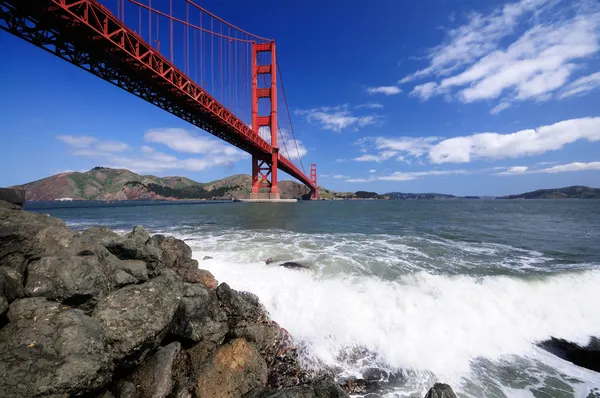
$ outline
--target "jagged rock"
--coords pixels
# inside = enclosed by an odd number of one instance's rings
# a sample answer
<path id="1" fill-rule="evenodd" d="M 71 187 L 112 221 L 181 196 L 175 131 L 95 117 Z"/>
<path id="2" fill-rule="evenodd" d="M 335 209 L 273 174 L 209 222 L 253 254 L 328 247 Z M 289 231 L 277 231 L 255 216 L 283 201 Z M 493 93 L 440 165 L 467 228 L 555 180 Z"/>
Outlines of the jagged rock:
<path id="1" fill-rule="evenodd" d="M 166 335 L 182 297 L 182 282 L 172 271 L 166 270 L 163 274 L 143 284 L 127 286 L 111 293 L 100 300 L 95 308 L 92 316 L 99 321 L 105 333 L 111 353 L 116 360 L 122 360 L 121 366 L 128 367 L 137 363 L 142 360 L 149 350 L 155 349 Z"/>
<path id="2" fill-rule="evenodd" d="M 139 395 L 135 386 L 132 382 L 128 381 L 124 381 L 119 384 L 118 388 L 118 392 L 117 394 L 118 398 L 141 398 Z"/>
<path id="3" fill-rule="evenodd" d="M 9 305 L 8 301 L 6 297 L 0 294 L 0 315 L 2 315 L 8 310 L 9 306 Z"/>
<path id="4" fill-rule="evenodd" d="M 15 300 L 11 305 L 8 314 L 9 323 L 0 332 L 0 391 L 4 396 L 17 398 L 38 396 L 83 394 L 103 388 L 111 380 L 112 363 L 107 351 L 106 343 L 102 329 L 98 323 L 78 309 L 66 308 L 56 302 L 51 302 L 42 297 Z"/>
<path id="5" fill-rule="evenodd" d="M 451 387 L 447 384 L 441 383 L 435 383 L 433 387 L 429 390 L 425 397 L 426 398 L 456 398 L 455 394 Z"/>
<path id="6" fill-rule="evenodd" d="M 105 244 L 108 250 L 117 257 L 122 260 L 143 260 L 152 274 L 159 274 L 162 254 L 160 249 L 150 237 L 143 227 L 137 225 L 130 234 L 123 236 L 118 235 L 107 240 Z"/>
<path id="7" fill-rule="evenodd" d="M 216 345 L 222 343 L 228 330 L 227 317 L 225 313 L 221 308 L 215 292 L 209 290 L 202 285 L 197 284 L 185 283 L 184 296 L 181 301 L 173 322 L 172 333 L 177 336 L 197 342 L 206 341 L 212 342 Z"/>
<path id="8" fill-rule="evenodd" d="M 115 264 L 116 269 L 122 270 L 128 273 L 135 278 L 139 282 L 144 282 L 149 279 L 148 272 L 145 261 L 135 260 L 122 260 Z"/>
<path id="9" fill-rule="evenodd" d="M 310 267 L 306 265 L 295 262 L 286 262 L 279 265 L 281 266 L 290 269 L 310 269 Z"/>
<path id="10" fill-rule="evenodd" d="M 565 340 L 552 337 L 553 338 L 537 344 L 542 348 L 559 357 L 565 360 L 573 363 L 577 365 L 600 373 L 600 338 L 594 337 L 591 338 L 587 346 L 582 346 Z"/>
<path id="11" fill-rule="evenodd" d="M 5 266 L 16 269 L 20 274 L 24 274 L 29 263 L 44 256 L 52 256 L 64 254 L 70 249 L 73 241 L 73 234 L 65 225 L 63 221 L 44 214 L 33 213 L 1 207 L 0 212 L 0 266 Z"/>
<path id="12" fill-rule="evenodd" d="M 22 207 L 18 205 L 0 199 L 0 209 L 7 210 L 22 210 Z"/>
<path id="13" fill-rule="evenodd" d="M 66 304 L 76 306 L 81 305 L 91 300 L 93 304 L 101 296 L 107 293 L 109 289 L 109 283 L 99 266 L 97 258 L 90 256 L 71 256 L 67 257 L 44 257 L 29 264 L 27 282 L 25 288 L 25 294 L 31 297 L 42 296 L 48 299 L 62 302 Z"/>
<path id="14" fill-rule="evenodd" d="M 313 381 L 313 382 L 301 385 L 278 390 L 276 389 L 256 389 L 244 395 L 244 398 L 345 398 L 349 396 L 330 378 L 322 378 Z"/>
<path id="15" fill-rule="evenodd" d="M 209 260 L 214 258 L 210 256 L 204 256 L 203 260 Z"/>
<path id="16" fill-rule="evenodd" d="M 273 361 L 275 356 L 280 351 L 280 341 L 286 338 L 286 333 L 274 322 L 270 318 L 268 313 L 257 297 L 253 294 L 245 292 L 238 292 L 230 288 L 226 283 L 222 283 L 218 287 L 216 291 L 220 302 L 228 317 L 229 329 L 231 334 L 235 337 L 242 337 L 254 344 L 269 364 Z"/>
<path id="17" fill-rule="evenodd" d="M 144 362 L 132 375 L 131 380 L 140 396 L 151 398 L 166 398 L 171 393 L 173 386 L 173 365 L 176 357 L 182 348 L 179 342 L 173 342 L 166 346 L 162 347 L 153 355 Z"/>
<path id="18" fill-rule="evenodd" d="M 265 386 L 267 379 L 267 365 L 255 347 L 243 339 L 235 339 L 230 343 L 219 348 L 200 370 L 197 376 L 195 396 L 199 398 L 228 398 L 239 397 L 255 388 Z"/>
<path id="19" fill-rule="evenodd" d="M 130 274 L 122 270 L 117 270 L 113 278 L 113 282 L 115 286 L 119 288 L 128 285 L 133 284 L 137 284 L 138 280 Z"/>
<path id="20" fill-rule="evenodd" d="M 25 293 L 23 287 L 23 276 L 15 269 L 7 267 L 0 267 L 0 296 L 4 296 L 9 304 L 13 301 L 18 298 L 24 297 Z"/>
<path id="21" fill-rule="evenodd" d="M 203 285 L 209 289 L 216 289 L 218 283 L 214 277 L 209 271 L 196 268 L 186 269 L 188 268 L 180 268 L 176 270 L 179 276 L 180 275 L 185 282 L 194 283 L 198 283 Z"/>
<path id="22" fill-rule="evenodd" d="M 150 240 L 162 250 L 162 265 L 172 269 L 183 268 L 191 268 L 196 267 L 197 269 L 198 264 L 196 260 L 192 260 L 192 249 L 183 241 L 170 236 L 166 237 L 162 235 L 154 235 Z"/>

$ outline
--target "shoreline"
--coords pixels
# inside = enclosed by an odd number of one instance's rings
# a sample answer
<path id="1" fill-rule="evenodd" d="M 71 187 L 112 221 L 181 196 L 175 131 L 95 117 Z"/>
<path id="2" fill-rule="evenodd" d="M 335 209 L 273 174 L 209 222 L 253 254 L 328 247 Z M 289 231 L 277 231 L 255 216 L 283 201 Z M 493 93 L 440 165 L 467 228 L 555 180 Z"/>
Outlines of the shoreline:
<path id="1" fill-rule="evenodd" d="M 21 210 L 5 202 L 0 202 L 0 272 L 2 291 L 0 297 L 0 389 L 13 397 L 21 397 L 65 394 L 126 397 L 128 392 L 135 391 L 142 396 L 151 391 L 155 396 L 199 397 L 215 394 L 225 397 L 313 396 L 323 398 L 348 396 L 326 371 L 308 372 L 302 368 L 290 335 L 272 320 L 264 307 L 253 294 L 233 290 L 225 283 L 218 283 L 210 273 L 200 269 L 189 246 L 179 239 L 157 235 L 151 236 L 139 225 L 124 237 L 106 228 L 93 227 L 79 233 L 69 229 L 61 219 Z M 451 391 L 451 387 L 439 384 L 432 387 L 432 391 Z M 239 364 L 230 368 L 229 361 Z"/>

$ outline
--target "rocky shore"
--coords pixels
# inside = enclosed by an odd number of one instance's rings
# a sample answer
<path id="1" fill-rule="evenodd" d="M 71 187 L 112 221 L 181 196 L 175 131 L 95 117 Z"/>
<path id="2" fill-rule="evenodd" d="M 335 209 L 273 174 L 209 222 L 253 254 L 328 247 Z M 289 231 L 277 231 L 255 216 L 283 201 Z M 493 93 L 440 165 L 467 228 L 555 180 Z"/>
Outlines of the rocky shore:
<path id="1" fill-rule="evenodd" d="M 82 232 L 71 231 L 61 220 L 46 215 L 26 212 L 14 205 L 0 201 L 0 397 L 69 397 L 73 396 L 130 398 L 243 397 L 346 397 L 347 393 L 325 372 L 309 374 L 301 367 L 290 335 L 274 321 L 254 294 L 232 290 L 226 283 L 219 284 L 208 271 L 201 270 L 189 247 L 181 240 L 160 235 L 151 236 L 140 226 L 127 235 L 120 235 L 106 228 L 91 228 Z M 439 383 L 428 393 L 427 397 L 455 397 L 450 387 Z"/>

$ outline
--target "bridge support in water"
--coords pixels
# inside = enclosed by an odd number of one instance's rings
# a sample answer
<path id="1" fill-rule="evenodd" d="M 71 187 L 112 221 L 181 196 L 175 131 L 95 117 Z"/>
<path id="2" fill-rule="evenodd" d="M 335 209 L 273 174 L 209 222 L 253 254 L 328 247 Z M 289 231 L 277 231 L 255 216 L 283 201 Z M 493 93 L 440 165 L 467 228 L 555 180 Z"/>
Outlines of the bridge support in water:
<path id="1" fill-rule="evenodd" d="M 281 199 L 278 187 L 278 171 L 279 149 L 277 142 L 278 125 L 277 120 L 277 89 L 276 82 L 277 70 L 275 42 L 265 43 L 253 43 L 252 48 L 252 130 L 258 136 L 261 127 L 268 127 L 270 131 L 272 151 L 270 158 L 258 155 L 252 155 L 252 178 L 251 199 Z M 259 115 L 259 102 L 263 97 L 270 100 L 270 115 Z M 261 53 L 270 53 L 270 62 L 265 64 L 259 63 Z"/>

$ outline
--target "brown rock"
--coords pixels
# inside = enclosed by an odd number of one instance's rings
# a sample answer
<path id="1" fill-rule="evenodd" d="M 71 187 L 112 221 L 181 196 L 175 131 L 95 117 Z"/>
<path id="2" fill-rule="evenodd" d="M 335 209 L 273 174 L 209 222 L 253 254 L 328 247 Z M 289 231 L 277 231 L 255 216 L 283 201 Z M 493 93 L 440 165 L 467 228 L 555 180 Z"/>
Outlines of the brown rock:
<path id="1" fill-rule="evenodd" d="M 256 349 L 244 339 L 237 339 L 226 345 L 220 347 L 201 369 L 196 379 L 196 398 L 235 398 L 240 397 L 255 388 L 264 387 L 267 380 L 267 365 Z"/>
<path id="2" fill-rule="evenodd" d="M 173 365 L 176 357 L 182 348 L 179 342 L 174 342 L 166 346 L 162 347 L 151 357 L 142 364 L 134 373 L 131 379 L 138 393 L 141 397 L 156 398 L 165 398 L 171 393 L 173 386 Z"/>
<path id="3" fill-rule="evenodd" d="M 192 283 L 199 283 L 203 285 L 207 288 L 212 290 L 217 288 L 218 283 L 214 277 L 209 271 L 196 268 L 189 269 L 181 268 L 177 270 L 178 275 L 180 275 L 185 282 Z"/>

